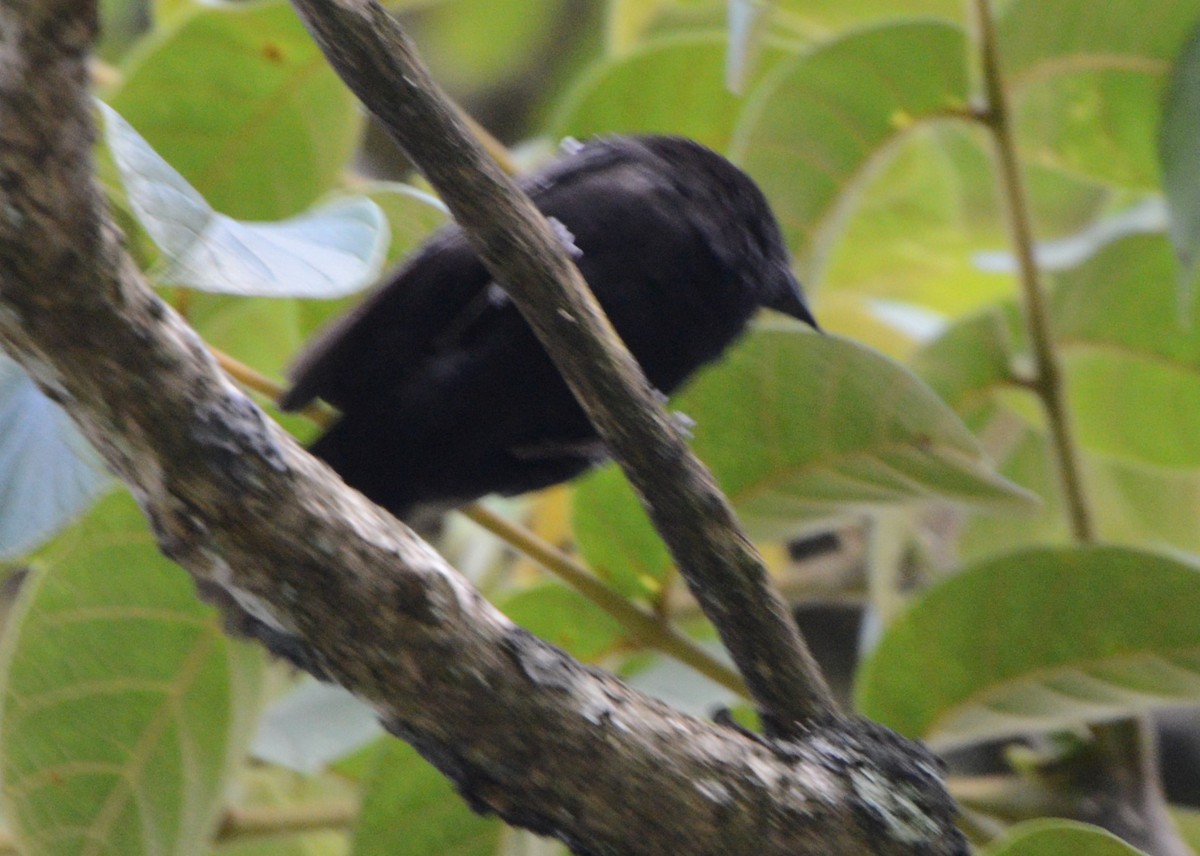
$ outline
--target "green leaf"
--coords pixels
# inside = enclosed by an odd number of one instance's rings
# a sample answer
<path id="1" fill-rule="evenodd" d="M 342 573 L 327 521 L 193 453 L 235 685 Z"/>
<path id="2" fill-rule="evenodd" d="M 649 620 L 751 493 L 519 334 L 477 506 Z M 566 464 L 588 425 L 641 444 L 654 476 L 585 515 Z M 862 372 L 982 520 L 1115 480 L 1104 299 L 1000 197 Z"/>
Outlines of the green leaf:
<path id="1" fill-rule="evenodd" d="M 4 811 L 24 854 L 35 856 L 84 852 L 201 854 L 207 851 L 234 765 L 240 762 L 258 704 L 262 652 L 225 638 L 213 610 L 199 603 L 188 575 L 160 556 L 132 499 L 122 492 L 104 501 L 87 519 L 56 542 L 19 600 L 18 616 L 7 624 L 3 645 L 4 658 L 2 767 Z"/>
<path id="2" fill-rule="evenodd" d="M 1066 362 L 1068 399 L 1076 421 L 1081 442 L 1089 449 L 1117 459 L 1172 468 L 1200 468 L 1200 325 L 1179 315 L 1172 256 L 1166 240 L 1160 235 L 1136 235 L 1111 243 L 1086 264 L 1062 276 L 1054 294 L 1052 312 Z"/>
<path id="3" fill-rule="evenodd" d="M 525 0 L 509 3 L 498 3 L 493 0 L 455 0 L 431 4 L 412 22 L 415 37 L 430 65 L 434 79 L 450 91 L 495 90 L 512 81 L 528 87 L 527 75 L 545 76 L 550 55 L 561 54 L 564 48 L 564 35 L 570 31 L 560 26 L 569 6 L 564 0 Z"/>
<path id="4" fill-rule="evenodd" d="M 845 339 L 804 333 L 792 324 L 755 329 L 720 365 L 702 375 L 673 404 L 696 422 L 693 445 L 698 455 L 709 465 L 750 530 L 763 538 L 794 534 L 798 523 L 885 503 L 937 498 L 989 505 L 1021 506 L 1029 496 L 995 474 L 972 434 L 930 389 L 900 365 Z"/>
<path id="5" fill-rule="evenodd" d="M 995 507 L 1022 508 L 1030 496 L 994 473 L 970 432 L 935 394 L 900 365 L 847 340 L 802 332 L 797 326 L 761 324 L 730 352 L 722 363 L 704 373 L 671 404 L 694 422 L 692 447 L 712 471 L 752 536 L 763 540 L 789 537 L 814 521 L 883 504 L 938 498 Z M 581 551 L 589 563 L 625 592 L 656 594 L 671 565 L 630 489 L 615 472 L 593 475 L 578 488 L 574 510 Z"/>
<path id="6" fill-rule="evenodd" d="M 955 0 L 776 0 L 780 15 L 806 22 L 806 26 L 796 23 L 796 28 L 802 30 L 836 28 L 842 28 L 879 18 L 922 17 L 936 17 L 957 20 L 963 18 L 964 4 Z"/>
<path id="7" fill-rule="evenodd" d="M 1200 252 L 1200 31 L 1196 31 L 1174 64 L 1166 95 L 1158 143 L 1163 186 L 1170 212 L 1170 235 L 1179 264 L 1179 288 L 1183 306 L 1190 306 Z"/>
<path id="8" fill-rule="evenodd" d="M 1134 234 L 1106 244 L 1085 264 L 1059 275 L 1050 302 L 1053 327 L 1066 372 L 1066 389 L 1079 439 L 1087 451 L 1132 464 L 1179 469 L 1200 468 L 1200 325 L 1180 317 L 1170 248 L 1161 234 Z M 995 401 L 995 393 L 1011 382 L 1012 365 L 1028 358 L 1014 310 L 1010 306 L 1004 316 L 982 314 L 954 326 L 915 360 L 916 369 L 965 416 Z M 1040 428 L 1041 418 L 1027 406 L 1013 410 L 1027 416 L 1031 424 Z"/>
<path id="9" fill-rule="evenodd" d="M 498 819 L 480 817 L 469 809 L 446 779 L 411 748 L 397 740 L 390 740 L 381 745 L 376 761 L 374 774 L 368 783 L 352 849 L 353 856 L 427 856 L 431 854 L 454 854 L 458 856 L 493 856 L 506 829 Z"/>
<path id="10" fill-rule="evenodd" d="M 627 480 L 617 466 L 607 466 L 581 480 L 572 494 L 572 525 L 577 547 L 591 569 L 627 597 L 654 598 L 661 594 L 674 563 L 660 537 L 649 521 Z"/>
<path id="11" fill-rule="evenodd" d="M 45 396 L 21 366 L 5 355 L 0 354 L 0 528 L 0 561 L 10 561 L 26 555 L 85 512 L 103 493 L 111 489 L 113 481 L 95 451 L 61 407 Z"/>
<path id="12" fill-rule="evenodd" d="M 671 0 L 610 0 L 606 5 L 606 47 L 610 54 L 619 55 L 631 50 L 637 43 L 649 26 Z"/>
<path id="13" fill-rule="evenodd" d="M 242 223 L 217 212 L 111 108 L 101 103 L 108 145 L 123 182 L 130 207 L 149 236 L 163 252 L 166 264 L 156 277 L 163 282 L 204 291 L 249 296 L 334 298 L 358 291 L 374 279 L 385 257 L 388 235 L 383 214 L 372 200 L 362 197 L 339 199 L 286 221 L 270 223 Z"/>
<path id="14" fill-rule="evenodd" d="M 1008 0 L 999 23 L 1003 71 L 1021 86 L 1082 69 L 1139 69 L 1160 74 L 1167 72 L 1167 62 L 1174 57 L 1200 16 L 1200 0 L 1108 0 L 1103 4 L 1082 0 Z"/>
<path id="15" fill-rule="evenodd" d="M 852 291 L 872 298 L 913 303 L 929 310 L 955 315 L 987 304 L 1012 293 L 1012 279 L 982 270 L 973 262 L 973 252 L 981 247 L 1002 245 L 1004 238 L 997 219 L 991 163 L 969 130 L 957 124 L 938 122 L 920 125 L 893 141 L 887 154 L 853 190 L 854 207 L 838 225 L 837 239 L 830 244 L 820 292 L 822 302 L 835 291 Z"/>
<path id="16" fill-rule="evenodd" d="M 992 405 L 990 394 L 999 386 L 1012 382 L 1014 370 L 1014 346 L 1012 339 L 1016 320 L 1015 313 L 994 307 L 964 319 L 953 325 L 916 355 L 912 362 L 914 370 L 947 402 L 964 418 L 970 419 L 982 409 Z"/>
<path id="17" fill-rule="evenodd" d="M 727 44 L 725 37 L 688 35 L 651 40 L 620 57 L 606 58 L 589 69 L 568 94 L 550 126 L 552 137 L 572 136 L 583 139 L 602 133 L 666 133 L 687 136 L 721 152 L 727 150 L 744 102 L 725 88 L 724 67 Z M 759 70 L 778 62 L 782 53 L 768 49 L 758 62 Z"/>
<path id="18" fill-rule="evenodd" d="M 515 593 L 498 601 L 497 606 L 511 619 L 540 638 L 564 649 L 581 660 L 593 662 L 611 651 L 626 638 L 622 627 L 605 612 L 573 590 L 557 583 L 548 582 L 521 589 Z"/>
<path id="19" fill-rule="evenodd" d="M 303 301 L 262 298 L 240 298 L 222 295 L 195 294 L 188 304 L 188 320 L 209 345 L 262 372 L 278 377 L 284 365 L 294 358 L 305 340 L 299 318 Z"/>
<path id="20" fill-rule="evenodd" d="M 855 698 L 862 713 L 903 733 L 945 746 L 1133 715 L 1151 708 L 1200 700 L 1200 628 L 1193 619 L 1200 607 L 1200 569 L 1157 554 L 1114 547 L 1089 548 L 1048 548 L 1007 555 L 963 571 L 927 592 L 891 626 L 861 669 Z"/>
<path id="21" fill-rule="evenodd" d="M 1101 3 L 1084 0 L 1012 0 L 1000 21 L 1000 51 L 1005 75 L 1015 94 L 1018 139 L 1026 158 L 1132 187 L 1155 189 L 1158 183 L 1156 135 L 1161 95 L 1170 64 L 1200 14 L 1200 0 L 1117 0 Z"/>
<path id="22" fill-rule="evenodd" d="M 355 99 L 340 82 L 288 3 L 271 2 L 199 7 L 180 17 L 179 25 L 162 31 L 129 63 L 123 83 L 104 97 L 215 209 L 242 220 L 274 220 L 301 212 L 334 187 L 336 178 L 349 162 L 358 140 L 362 120 Z"/>
<path id="23" fill-rule="evenodd" d="M 1053 819 L 1041 819 L 1014 825 L 1001 838 L 980 851 L 982 856 L 1138 856 L 1143 853 L 1105 830 L 1090 825 L 1072 821 Z"/>
<path id="24" fill-rule="evenodd" d="M 967 41 L 961 29 L 948 23 L 920 21 L 886 24 L 858 31 L 824 44 L 777 68 L 756 90 L 737 127 L 731 149 L 734 159 L 761 183 L 772 204 L 806 281 L 816 281 L 837 234 L 840 217 L 849 209 L 865 179 L 894 142 L 920 122 L 963 112 L 968 99 Z"/>
<path id="25" fill-rule="evenodd" d="M 1200 451 L 1200 438 L 1189 433 L 1195 415 L 1178 403 L 1193 398 L 1200 387 L 1200 337 L 1195 326 L 1181 322 L 1173 296 L 1170 251 L 1161 235 L 1119 238 L 1085 265 L 1062 275 L 1050 301 L 1076 432 L 1083 445 L 1084 480 L 1099 529 L 1106 541 L 1129 544 L 1164 545 L 1200 553 L 1200 470 L 1194 466 Z M 1004 476 L 1042 496 L 1045 506 L 1036 519 L 989 515 L 970 520 L 959 547 L 964 557 L 976 558 L 1024 545 L 1063 542 L 1067 538 L 1054 459 L 1046 441 L 1044 419 L 1031 394 L 1015 385 L 1012 367 L 1029 363 L 1015 307 L 1008 306 L 961 320 L 915 357 L 913 367 L 975 429 Z"/>
<path id="26" fill-rule="evenodd" d="M 996 193 L 994 162 L 986 137 L 976 128 L 960 123 L 934 122 L 922 124 L 895 141 L 886 160 L 866 176 L 856 193 L 856 205 L 841 225 L 837 241 L 832 245 L 821 285 L 821 310 L 835 291 L 911 303 L 949 315 L 958 315 L 1013 295 L 1016 284 L 1011 269 L 999 272 L 979 264 L 980 250 L 1006 246 L 1008 238 Z M 1093 221 L 1112 194 L 1107 189 L 1051 169 L 1031 167 L 1024 171 L 1038 234 L 1060 235 L 1078 231 Z"/>

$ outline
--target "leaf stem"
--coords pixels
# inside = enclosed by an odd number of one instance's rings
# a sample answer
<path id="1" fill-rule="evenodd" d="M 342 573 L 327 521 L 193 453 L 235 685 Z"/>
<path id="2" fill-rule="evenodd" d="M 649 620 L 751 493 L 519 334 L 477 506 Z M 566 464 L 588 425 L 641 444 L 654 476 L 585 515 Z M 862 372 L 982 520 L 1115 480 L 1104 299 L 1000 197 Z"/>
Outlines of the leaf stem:
<path id="1" fill-rule="evenodd" d="M 1081 460 L 1065 395 L 1062 368 L 1054 342 L 1046 295 L 1035 256 L 1029 205 L 1012 128 L 1011 109 L 1000 65 L 996 25 L 990 0 L 973 0 L 979 51 L 986 103 L 976 113 L 978 120 L 990 131 L 996 151 L 1000 192 L 1017 259 L 1020 280 L 1024 295 L 1024 312 L 1034 360 L 1035 375 L 1031 385 L 1046 410 L 1057 467 L 1073 537 L 1079 543 L 1093 543 L 1097 539 L 1092 514 L 1083 485 Z"/>
<path id="2" fill-rule="evenodd" d="M 208 349 L 220 367 L 232 378 L 246 388 L 259 393 L 276 403 L 282 395 L 285 388 L 264 375 L 227 354 L 209 345 Z M 331 427 L 336 413 L 329 407 L 316 401 L 299 412 L 323 430 Z"/>
<path id="3" fill-rule="evenodd" d="M 634 641 L 671 656 L 717 683 L 745 698 L 750 696 L 740 676 L 694 641 L 681 633 L 666 620 L 640 608 L 599 579 L 584 565 L 545 541 L 529 530 L 504 518 L 480 504 L 472 504 L 459 509 L 460 513 L 536 561 L 618 622 Z"/>
<path id="4" fill-rule="evenodd" d="M 349 800 L 332 801 L 280 806 L 236 807 L 228 808 L 215 837 L 215 841 L 218 845 L 263 838 L 326 831 L 346 831 L 357 821 L 360 809 L 356 802 Z"/>

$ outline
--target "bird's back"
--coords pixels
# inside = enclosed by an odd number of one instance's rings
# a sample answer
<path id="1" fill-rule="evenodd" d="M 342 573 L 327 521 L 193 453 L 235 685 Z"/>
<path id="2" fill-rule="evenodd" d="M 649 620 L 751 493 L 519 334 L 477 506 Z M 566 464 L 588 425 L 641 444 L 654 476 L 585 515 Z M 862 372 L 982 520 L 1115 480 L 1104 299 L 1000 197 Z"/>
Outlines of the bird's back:
<path id="1" fill-rule="evenodd" d="M 285 406 L 298 407 L 317 395 L 340 407 L 344 417 L 312 447 L 348 482 L 403 517 L 417 504 L 454 505 L 490 492 L 518 493 L 570 478 L 603 456 L 603 450 L 586 417 L 511 300 L 492 281 L 456 226 L 446 227 L 362 305 L 324 334 L 297 363 Z M 718 212 L 695 210 L 708 190 L 696 181 L 745 182 L 756 195 L 758 188 L 720 157 L 687 141 L 647 138 L 615 138 L 590 145 L 523 182 L 537 208 L 566 227 L 577 265 L 614 325 L 655 386 L 669 394 L 700 365 L 715 358 L 741 330 L 760 301 L 746 298 L 746 272 L 737 265 L 744 248 L 714 246 L 713 228 L 730 229 Z"/>

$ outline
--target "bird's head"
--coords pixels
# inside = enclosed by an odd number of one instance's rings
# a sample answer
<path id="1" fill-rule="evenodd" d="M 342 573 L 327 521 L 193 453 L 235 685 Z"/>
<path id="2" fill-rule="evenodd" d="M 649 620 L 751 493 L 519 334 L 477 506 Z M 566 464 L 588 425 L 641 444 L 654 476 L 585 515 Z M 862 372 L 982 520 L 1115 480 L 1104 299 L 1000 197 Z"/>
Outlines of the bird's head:
<path id="1" fill-rule="evenodd" d="M 721 155 L 694 141 L 681 137 L 648 136 L 637 138 L 637 142 L 663 163 L 667 172 L 674 176 L 677 190 L 692 201 L 688 214 L 706 237 L 708 245 L 719 260 L 740 277 L 743 292 L 753 304 L 778 311 L 819 329 L 808 305 L 802 287 L 790 268 L 790 257 L 781 230 L 765 196 L 755 182 L 743 171 Z"/>

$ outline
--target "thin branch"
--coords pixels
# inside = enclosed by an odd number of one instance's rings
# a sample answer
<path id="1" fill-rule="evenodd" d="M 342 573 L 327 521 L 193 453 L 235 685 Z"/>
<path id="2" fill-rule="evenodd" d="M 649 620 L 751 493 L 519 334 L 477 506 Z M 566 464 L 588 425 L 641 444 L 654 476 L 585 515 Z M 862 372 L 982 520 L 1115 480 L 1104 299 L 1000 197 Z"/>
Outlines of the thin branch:
<path id="1" fill-rule="evenodd" d="M 250 840 L 325 831 L 348 831 L 356 822 L 360 814 L 359 803 L 349 800 L 329 800 L 281 806 L 229 807 L 213 841 L 219 845 L 245 842 Z"/>
<path id="2" fill-rule="evenodd" d="M 632 356 L 625 349 L 545 219 L 478 145 L 429 75 L 397 23 L 374 0 L 292 0 L 306 24 L 338 72 L 441 195 L 489 271 L 505 287 L 571 387 L 609 449 L 635 487 L 694 595 L 720 634 L 758 706 L 767 730 L 782 736 L 802 734 L 809 723 L 837 716 L 835 701 L 783 603 L 774 590 L 766 566 L 739 527 L 728 503 L 663 409 Z"/>
<path id="3" fill-rule="evenodd" d="M 671 656 L 733 692 L 749 699 L 749 693 L 739 675 L 727 667 L 694 641 L 680 632 L 668 621 L 634 605 L 625 597 L 596 578 L 587 567 L 546 542 L 527 529 L 509 521 L 478 503 L 462 507 L 460 512 L 480 526 L 499 537 L 539 563 L 617 621 L 635 642 Z"/>
<path id="4" fill-rule="evenodd" d="M 975 114 L 980 122 L 991 131 L 997 158 L 1001 196 L 1018 265 L 1019 276 L 1024 296 L 1023 307 L 1034 360 L 1034 376 L 1029 380 L 1046 411 L 1057 468 L 1074 539 L 1082 544 L 1096 541 L 1093 515 L 1083 485 L 1081 458 L 1064 389 L 1062 366 L 1055 345 L 1045 291 L 1036 258 L 1029 205 L 1012 125 L 1011 109 L 1000 63 L 996 25 L 990 0 L 973 0 L 979 52 L 986 103 Z"/>

